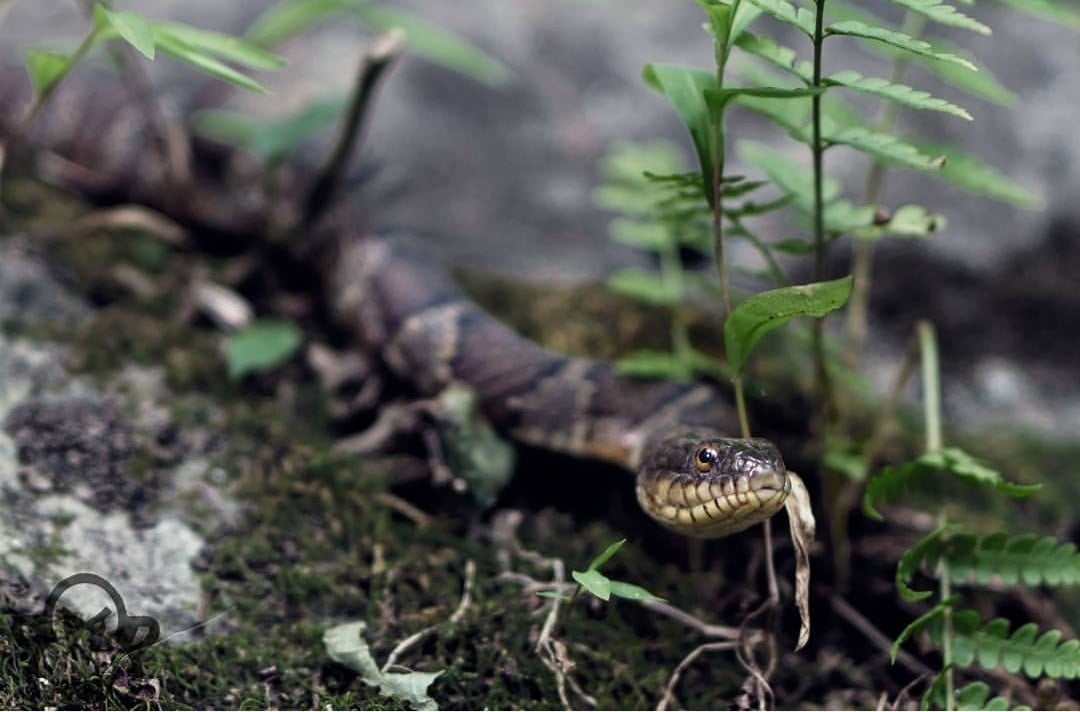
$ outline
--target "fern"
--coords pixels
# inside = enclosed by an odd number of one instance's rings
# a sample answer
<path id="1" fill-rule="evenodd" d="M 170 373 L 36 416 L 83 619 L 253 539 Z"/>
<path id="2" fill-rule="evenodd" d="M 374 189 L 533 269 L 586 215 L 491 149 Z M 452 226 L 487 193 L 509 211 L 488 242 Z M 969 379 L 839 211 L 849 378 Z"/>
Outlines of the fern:
<path id="1" fill-rule="evenodd" d="M 863 508 L 868 515 L 878 519 L 882 518 L 875 505 L 879 503 L 893 501 L 906 492 L 918 489 L 928 477 L 939 474 L 947 474 L 970 483 L 990 487 L 1012 498 L 1026 498 L 1038 491 L 1042 485 L 1027 485 L 1010 482 L 999 473 L 983 464 L 959 448 L 943 448 L 938 450 L 925 453 L 914 460 L 899 466 L 884 468 L 881 473 L 870 481 L 864 494 Z"/>
<path id="2" fill-rule="evenodd" d="M 1013 536 L 1001 532 L 982 537 L 969 534 L 946 536 L 942 530 L 938 529 L 906 553 L 897 568 L 897 585 L 907 598 L 922 598 L 929 596 L 930 592 L 914 592 L 908 586 L 918 568 L 922 566 L 929 571 L 934 571 L 943 562 L 952 582 L 986 584 L 996 579 L 1006 585 L 1023 584 L 1029 586 L 1045 584 L 1055 586 L 1080 586 L 1080 554 L 1073 543 L 1059 543 L 1051 537 L 1038 537 L 1028 534 Z"/>
<path id="3" fill-rule="evenodd" d="M 1080 640 L 1073 639 L 1062 641 L 1062 631 L 1053 629 L 1040 633 L 1035 623 L 1026 623 L 1011 631 L 1010 622 L 1003 618 L 995 618 L 987 622 L 974 610 L 967 609 L 954 612 L 952 618 L 952 649 L 955 665 L 966 667 L 975 663 L 987 670 L 1000 667 L 1010 673 L 1022 672 L 1029 677 L 1036 678 L 1044 675 L 1056 678 L 1073 679 L 1080 678 Z M 939 620 L 929 627 L 931 638 L 939 645 L 942 641 L 943 632 Z"/>
<path id="4" fill-rule="evenodd" d="M 1010 707 L 1007 699 L 1000 696 L 991 697 L 990 686 L 981 681 L 975 681 L 961 688 L 956 691 L 956 709 L 964 711 L 969 710 L 995 712 L 1004 712 L 1011 709 L 1016 710 L 1031 710 L 1026 706 Z"/>

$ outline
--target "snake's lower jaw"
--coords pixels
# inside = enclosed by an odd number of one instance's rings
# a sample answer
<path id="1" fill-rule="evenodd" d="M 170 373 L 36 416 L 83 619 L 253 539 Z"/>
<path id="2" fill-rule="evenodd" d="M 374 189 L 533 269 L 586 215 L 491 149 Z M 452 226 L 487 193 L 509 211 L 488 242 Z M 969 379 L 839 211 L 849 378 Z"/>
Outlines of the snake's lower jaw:
<path id="1" fill-rule="evenodd" d="M 696 482 L 686 480 L 664 483 L 648 478 L 639 478 L 637 485 L 637 498 L 642 509 L 659 523 L 681 534 L 696 538 L 717 538 L 744 530 L 771 517 L 783 507 L 791 487 L 785 470 L 759 470 L 752 475 L 720 480 L 703 478 Z"/>

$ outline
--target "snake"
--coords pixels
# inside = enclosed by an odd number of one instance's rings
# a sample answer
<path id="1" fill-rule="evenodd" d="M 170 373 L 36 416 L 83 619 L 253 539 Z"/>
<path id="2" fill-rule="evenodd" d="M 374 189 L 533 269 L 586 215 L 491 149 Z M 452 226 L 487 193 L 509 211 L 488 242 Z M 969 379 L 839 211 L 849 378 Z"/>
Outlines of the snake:
<path id="1" fill-rule="evenodd" d="M 793 484 L 777 446 L 767 439 L 730 437 L 739 427 L 732 407 L 718 390 L 705 384 L 670 381 L 645 381 L 620 375 L 611 363 L 555 354 L 517 334 L 464 295 L 443 267 L 420 245 L 401 233 L 358 236 L 346 232 L 331 239 L 317 261 L 326 284 L 325 299 L 338 322 L 421 394 L 436 395 L 451 384 L 464 385 L 475 394 L 481 413 L 498 429 L 520 443 L 612 463 L 636 475 L 636 497 L 643 510 L 663 526 L 690 537 L 713 538 L 741 531 L 774 515 L 786 502 Z M 266 221 L 290 206 L 259 198 L 259 191 L 232 187 L 211 169 L 229 163 L 219 153 L 196 144 L 196 176 L 179 191 L 170 189 L 160 170 L 161 161 L 145 160 L 159 149 L 140 106 L 125 101 L 120 87 L 96 83 L 62 87 L 25 144 L 38 152 L 37 171 L 96 201 L 144 204 L 199 232 L 237 242 L 264 229 Z M 0 139 L 14 135 L 25 99 L 25 82 L 2 67 L 0 85 L 13 89 L 0 98 Z"/>
<path id="2" fill-rule="evenodd" d="M 726 436 L 737 428 L 735 412 L 719 391 L 705 384 L 665 380 L 647 381 L 620 375 L 612 363 L 556 354 L 517 334 L 466 296 L 422 245 L 403 232 L 350 238 L 340 242 L 328 267 L 327 299 L 337 320 L 373 352 L 380 353 L 388 369 L 426 395 L 435 395 L 453 384 L 464 385 L 475 394 L 480 411 L 492 424 L 518 442 L 569 455 L 607 461 L 635 474 L 636 499 L 646 514 L 665 527 L 692 538 L 716 538 L 744 530 L 777 514 L 791 493 L 792 483 L 778 447 L 768 439 Z"/>

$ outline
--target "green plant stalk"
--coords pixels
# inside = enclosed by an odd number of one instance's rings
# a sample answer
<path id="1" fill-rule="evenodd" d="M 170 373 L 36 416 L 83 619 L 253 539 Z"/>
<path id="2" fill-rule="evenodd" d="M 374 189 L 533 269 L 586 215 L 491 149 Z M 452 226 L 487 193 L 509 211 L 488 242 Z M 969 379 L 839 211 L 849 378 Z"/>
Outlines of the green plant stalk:
<path id="1" fill-rule="evenodd" d="M 844 363 L 852 368 L 857 367 L 868 330 L 868 304 L 872 272 L 873 256 L 876 240 L 855 240 L 852 272 L 854 279 L 847 317 L 845 346 L 842 358 Z M 882 161 L 874 159 L 868 171 L 863 203 L 874 205 L 879 200 L 887 167 Z M 918 38 L 923 32 L 926 22 L 925 16 L 910 11 L 905 14 L 901 30 L 905 34 Z M 899 104 L 885 101 L 878 126 L 883 132 L 890 133 L 895 123 L 899 110 Z M 898 54 L 893 61 L 890 81 L 895 84 L 902 84 L 910 64 L 907 54 Z"/>
<path id="2" fill-rule="evenodd" d="M 941 411 L 940 368 L 938 351 L 934 327 L 929 321 L 921 320 L 916 325 L 920 354 L 924 410 L 925 452 L 933 452 L 941 449 L 943 442 Z M 945 693 L 945 710 L 950 711 L 955 709 L 952 643 L 953 632 L 951 608 L 945 608 L 942 618 L 942 659 Z M 938 571 L 940 601 L 946 601 L 951 595 L 950 573 L 943 556 Z M 947 513 L 943 505 L 938 514 L 938 527 L 947 526 Z"/>
<path id="3" fill-rule="evenodd" d="M 821 134 L 821 93 L 811 97 L 812 119 L 812 155 L 814 190 L 814 282 L 824 281 L 826 249 L 824 209 L 824 149 Z M 813 343 L 816 381 L 823 427 L 831 421 L 832 405 L 831 385 L 826 365 L 826 356 L 824 342 L 824 318 L 813 321 Z M 818 88 L 822 87 L 822 61 L 824 38 L 824 20 L 825 0 L 815 0 L 816 9 L 813 42 L 813 87 Z"/>

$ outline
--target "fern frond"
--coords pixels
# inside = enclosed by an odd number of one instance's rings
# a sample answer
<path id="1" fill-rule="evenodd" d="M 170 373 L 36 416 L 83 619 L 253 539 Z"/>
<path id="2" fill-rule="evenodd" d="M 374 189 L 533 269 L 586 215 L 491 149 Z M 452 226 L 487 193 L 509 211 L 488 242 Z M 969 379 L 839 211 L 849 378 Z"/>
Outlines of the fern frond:
<path id="1" fill-rule="evenodd" d="M 942 559 L 947 563 L 951 580 L 960 584 L 972 578 L 976 584 L 986 584 L 997 576 L 1005 585 L 1012 585 L 1022 581 L 1027 587 L 1045 583 L 1054 586 L 1080 586 L 1080 554 L 1074 544 L 1067 542 L 1058 542 L 1052 537 L 1038 537 L 1034 535 L 1022 535 L 1011 537 L 1006 533 L 997 533 L 982 537 L 963 535 L 946 538 L 938 548 L 926 550 L 926 566 L 933 570 Z"/>
<path id="2" fill-rule="evenodd" d="M 887 235 L 906 237 L 924 238 L 943 228 L 946 223 L 945 217 L 939 214 L 929 213 L 923 206 L 913 205 L 905 205 L 892 212 L 887 221 L 881 224 L 874 224 L 857 230 L 854 235 L 861 239 L 875 239 Z"/>
<path id="3" fill-rule="evenodd" d="M 797 52 L 790 48 L 779 44 L 769 37 L 756 35 L 745 31 L 735 42 L 736 46 L 748 53 L 766 61 L 778 68 L 800 79 L 809 84 L 812 80 L 812 64 L 807 60 L 799 60 Z"/>
<path id="4" fill-rule="evenodd" d="M 986 25 L 964 14 L 951 5 L 943 4 L 941 0 L 889 0 L 911 11 L 920 14 L 937 23 L 967 29 L 985 35 L 991 34 L 991 29 Z"/>
<path id="5" fill-rule="evenodd" d="M 830 145 L 845 145 L 888 162 L 919 170 L 933 170 L 941 167 L 945 161 L 944 157 L 935 157 L 923 153 L 915 146 L 891 134 L 877 132 L 861 127 L 847 127 L 834 132 L 829 132 L 822 138 Z"/>
<path id="6" fill-rule="evenodd" d="M 812 37 L 814 33 L 814 14 L 804 8 L 797 8 L 785 0 L 750 0 L 751 3 L 773 17 L 802 31 L 808 36 Z"/>
<path id="7" fill-rule="evenodd" d="M 977 156 L 969 153 L 961 152 L 951 145 L 915 142 L 924 151 L 936 154 L 945 155 L 947 160 L 938 175 L 944 180 L 971 193 L 1025 208 L 1037 209 L 1044 203 L 1041 197 L 1013 181 Z"/>
<path id="8" fill-rule="evenodd" d="M 964 57 L 949 53 L 938 51 L 928 42 L 914 38 L 904 33 L 879 27 L 869 25 L 856 21 L 843 21 L 830 25 L 826 30 L 826 35 L 843 35 L 878 41 L 914 54 L 954 63 L 974 71 L 978 71 L 976 65 Z"/>
<path id="9" fill-rule="evenodd" d="M 992 487 L 1003 494 L 1015 498 L 1026 498 L 1041 489 L 1041 485 L 1023 485 L 1006 480 L 1001 474 L 981 463 L 967 453 L 957 448 L 944 448 L 931 452 L 925 453 L 916 459 L 898 466 L 885 467 L 880 474 L 870 480 L 864 493 L 863 508 L 867 515 L 877 519 L 883 518 L 874 506 L 881 502 L 893 501 L 906 492 L 917 489 L 927 477 L 944 474 L 975 484 Z"/>
<path id="10" fill-rule="evenodd" d="M 911 108 L 936 111 L 951 114 L 972 121 L 972 116 L 963 108 L 946 100 L 933 96 L 928 92 L 902 84 L 894 83 L 882 78 L 864 77 L 857 72 L 849 70 L 833 74 L 823 80 L 827 85 L 844 87 L 867 94 Z"/>
<path id="11" fill-rule="evenodd" d="M 991 697 L 990 687 L 985 682 L 976 681 L 957 689 L 955 693 L 956 710 L 968 711 L 1004 712 L 1010 710 L 1030 710 L 1031 708 L 1023 705 L 1010 708 L 1008 699 L 1000 696 Z"/>
<path id="12" fill-rule="evenodd" d="M 1062 632 L 1054 629 L 1041 633 L 1035 623 L 1027 623 L 1010 632 L 1010 622 L 1003 618 L 995 618 L 985 623 L 976 611 L 968 609 L 954 612 L 952 619 L 952 647 L 953 661 L 957 666 L 966 667 L 975 663 L 988 670 L 999 666 L 1011 673 L 1022 672 L 1029 677 L 1036 678 L 1044 675 L 1056 678 L 1075 679 L 1080 677 L 1080 640 L 1073 639 L 1062 642 Z M 929 628 L 932 639 L 938 646 L 942 643 L 943 628 L 939 620 Z"/>

